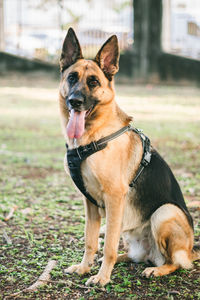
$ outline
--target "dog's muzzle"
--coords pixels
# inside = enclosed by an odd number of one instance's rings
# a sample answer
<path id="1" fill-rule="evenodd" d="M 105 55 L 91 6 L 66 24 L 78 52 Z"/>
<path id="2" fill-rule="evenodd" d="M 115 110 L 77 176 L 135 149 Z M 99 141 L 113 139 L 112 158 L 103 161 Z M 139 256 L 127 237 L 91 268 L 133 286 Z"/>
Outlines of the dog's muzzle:
<path id="1" fill-rule="evenodd" d="M 80 109 L 83 104 L 84 104 L 85 98 L 81 93 L 74 93 L 70 95 L 66 100 L 67 104 L 69 104 L 71 109 Z"/>

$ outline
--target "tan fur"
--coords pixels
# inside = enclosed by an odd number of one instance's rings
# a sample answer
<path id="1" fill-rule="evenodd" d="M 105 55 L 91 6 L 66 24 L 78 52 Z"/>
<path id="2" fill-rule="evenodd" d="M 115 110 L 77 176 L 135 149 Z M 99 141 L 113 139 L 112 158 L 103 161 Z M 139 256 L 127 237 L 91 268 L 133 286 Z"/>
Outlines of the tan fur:
<path id="1" fill-rule="evenodd" d="M 187 219 L 185 215 L 177 206 L 171 204 L 167 204 L 162 206 L 152 215 L 151 220 L 151 227 L 153 236 L 160 251 L 165 258 L 165 264 L 159 267 L 151 268 L 146 268 L 143 273 L 144 275 L 148 277 L 151 275 L 157 276 L 161 276 L 166 275 L 174 271 L 179 268 L 184 268 L 188 269 L 192 268 L 192 259 L 193 237 L 193 232 L 191 228 L 188 223 Z"/>
<path id="2" fill-rule="evenodd" d="M 70 266 L 67 270 L 68 273 L 72 273 L 75 272 L 81 275 L 90 271 L 91 267 L 93 264 L 94 256 L 96 252 L 98 249 L 98 240 L 100 227 L 100 223 L 101 219 L 96 206 L 90 204 L 90 203 L 86 198 L 85 201 L 86 220 L 85 231 L 85 251 L 81 264 Z"/>
<path id="3" fill-rule="evenodd" d="M 82 164 L 82 175 L 86 189 L 100 205 L 104 204 L 106 210 L 100 209 L 85 199 L 86 220 L 85 233 L 85 252 L 81 263 L 67 269 L 68 274 L 75 272 L 82 274 L 90 271 L 98 245 L 98 240 L 101 216 L 106 215 L 106 229 L 103 262 L 97 275 L 91 277 L 86 284 L 97 284 L 104 285 L 109 282 L 113 267 L 116 262 L 134 259 L 140 261 L 146 261 L 151 260 L 158 267 L 145 269 L 144 275 L 148 277 L 152 274 L 159 276 L 175 271 L 178 267 L 191 267 L 191 262 L 195 255 L 192 251 L 193 243 L 193 233 L 183 212 L 177 207 L 170 204 L 164 205 L 156 211 L 148 222 L 143 223 L 141 215 L 134 207 L 134 190 L 129 190 L 129 183 L 136 173 L 143 154 L 142 144 L 138 135 L 132 132 L 127 132 L 107 144 L 106 148 L 88 157 Z M 59 98 L 62 128 L 67 144 L 72 148 L 95 141 L 116 131 L 129 124 L 131 118 L 120 109 L 115 101 L 114 82 L 108 80 L 96 62 L 80 59 L 64 71 L 60 85 L 60 93 Z M 84 87 L 87 94 L 91 93 L 86 84 L 86 80 L 89 75 L 96 75 L 100 82 L 100 87 L 92 91 L 93 95 L 100 100 L 90 115 L 86 119 L 84 135 L 74 143 L 73 139 L 68 139 L 66 132 L 69 115 L 65 100 L 68 93 L 67 77 L 71 71 L 79 73 L 79 86 Z M 117 258 L 118 246 L 121 232 L 128 252 Z M 113 74 L 117 71 L 117 65 L 112 70 Z M 68 169 L 65 160 L 65 169 Z"/>
<path id="4" fill-rule="evenodd" d="M 171 258 L 172 262 L 176 262 L 174 256 L 177 251 L 183 250 L 187 252 L 189 258 L 191 259 L 191 253 L 193 246 L 193 232 L 191 228 L 188 223 L 187 219 L 185 215 L 179 208 L 174 205 L 170 204 L 166 204 L 159 208 L 151 218 L 152 228 L 153 234 L 160 248 L 162 253 L 170 258 Z M 171 214 L 167 219 L 164 213 L 170 209 Z M 159 213 L 161 215 L 158 222 L 158 217 Z M 180 265 L 181 267 L 181 262 Z"/>

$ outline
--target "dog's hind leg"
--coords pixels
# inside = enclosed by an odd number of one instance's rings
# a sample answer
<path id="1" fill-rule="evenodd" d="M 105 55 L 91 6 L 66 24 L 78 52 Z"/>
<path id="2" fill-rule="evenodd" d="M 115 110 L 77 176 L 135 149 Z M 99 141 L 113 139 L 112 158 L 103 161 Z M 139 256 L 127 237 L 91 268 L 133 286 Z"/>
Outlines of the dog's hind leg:
<path id="1" fill-rule="evenodd" d="M 149 267 L 144 270 L 142 274 L 143 276 L 148 278 L 152 276 L 156 276 L 154 277 L 166 275 L 171 273 L 175 271 L 179 268 L 179 266 L 172 264 L 165 264 L 165 265 L 158 267 Z"/>
<path id="2" fill-rule="evenodd" d="M 73 265 L 65 270 L 66 273 L 71 273 L 69 274 L 76 272 L 76 273 L 81 274 L 88 273 L 90 270 L 94 260 L 94 256 L 98 249 L 98 241 L 100 226 L 101 218 L 98 211 L 98 207 L 97 207 L 88 200 L 86 198 L 85 203 L 86 218 L 85 231 L 85 250 L 83 258 L 81 263 L 76 265 Z"/>
<path id="3" fill-rule="evenodd" d="M 125 254 L 120 254 L 118 255 L 116 263 L 125 262 L 133 262 L 133 261 L 128 255 L 128 253 L 123 253 Z"/>
<path id="4" fill-rule="evenodd" d="M 163 265 L 155 267 L 147 268 L 144 270 L 143 275 L 147 277 L 154 276 L 161 276 L 169 274 L 175 271 L 176 269 L 181 268 L 189 269 L 192 268 L 192 259 L 193 237 L 193 232 L 184 213 L 177 206 L 170 204 L 166 204 L 157 209 L 151 218 L 151 225 L 152 235 L 155 240 L 156 246 L 165 258 L 165 262 Z"/>

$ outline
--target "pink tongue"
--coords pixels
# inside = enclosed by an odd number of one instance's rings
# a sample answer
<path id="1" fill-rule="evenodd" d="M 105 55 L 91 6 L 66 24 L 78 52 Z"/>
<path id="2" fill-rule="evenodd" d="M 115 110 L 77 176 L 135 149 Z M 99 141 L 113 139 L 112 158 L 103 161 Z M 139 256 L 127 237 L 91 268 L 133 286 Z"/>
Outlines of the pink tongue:
<path id="1" fill-rule="evenodd" d="M 67 131 L 68 137 L 73 139 L 74 138 L 79 138 L 83 135 L 85 127 L 85 117 L 86 111 L 84 111 L 78 112 L 73 110 L 72 108 L 69 121 L 67 127 Z"/>

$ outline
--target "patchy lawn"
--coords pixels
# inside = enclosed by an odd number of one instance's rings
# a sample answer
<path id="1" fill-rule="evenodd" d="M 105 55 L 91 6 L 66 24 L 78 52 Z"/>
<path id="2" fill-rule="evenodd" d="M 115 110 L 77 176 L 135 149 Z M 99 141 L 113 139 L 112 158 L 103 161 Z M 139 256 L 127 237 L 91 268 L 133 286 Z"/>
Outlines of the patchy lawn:
<path id="1" fill-rule="evenodd" d="M 140 276 L 145 264 L 122 263 L 115 266 L 112 275 L 112 281 L 105 288 L 91 287 L 85 287 L 85 282 L 90 275 L 98 273 L 99 265 L 97 261 L 90 274 L 81 277 L 77 275 L 65 276 L 64 269 L 68 266 L 81 260 L 84 248 L 83 232 L 84 228 L 84 217 L 82 197 L 74 188 L 69 177 L 67 177 L 63 169 L 63 159 L 65 152 L 65 144 L 61 134 L 57 101 L 58 87 L 58 81 L 37 73 L 30 76 L 15 75 L 0 77 L 0 168 L 1 172 L 0 185 L 0 299 L 12 299 L 9 295 L 30 286 L 42 273 L 50 258 L 57 261 L 57 266 L 52 270 L 50 282 L 42 287 L 36 292 L 23 293 L 17 297 L 21 299 L 196 299 L 200 299 L 200 262 L 195 262 L 193 271 L 179 270 L 172 274 L 162 278 L 152 279 L 145 279 Z M 165 158 L 172 168 L 178 179 L 194 219 L 196 242 L 200 242 L 200 225 L 199 221 L 200 211 L 200 138 L 199 130 L 200 113 L 200 90 L 187 87 L 156 87 L 148 85 L 132 87 L 128 86 L 117 86 L 118 102 L 130 114 L 134 116 L 135 127 L 143 128 L 146 134 L 151 138 L 152 143 Z M 5 218 L 12 207 L 16 207 L 13 216 L 6 222 Z M 103 239 L 100 239 L 101 248 L 97 258 L 102 256 Z M 120 245 L 120 251 L 124 250 Z"/>

